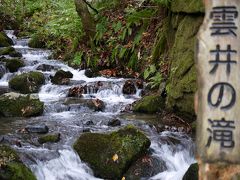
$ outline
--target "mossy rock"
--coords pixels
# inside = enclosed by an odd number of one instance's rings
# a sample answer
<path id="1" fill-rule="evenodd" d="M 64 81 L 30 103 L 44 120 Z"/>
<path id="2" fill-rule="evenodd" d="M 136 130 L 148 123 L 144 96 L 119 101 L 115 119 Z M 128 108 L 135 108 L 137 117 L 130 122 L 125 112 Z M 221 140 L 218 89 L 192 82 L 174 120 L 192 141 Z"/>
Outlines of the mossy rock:
<path id="1" fill-rule="evenodd" d="M 13 41 L 3 32 L 0 32 L 0 47 L 7 47 L 13 45 Z"/>
<path id="2" fill-rule="evenodd" d="M 51 79 L 51 82 L 54 84 L 61 85 L 65 85 L 69 83 L 70 82 L 70 78 L 74 77 L 73 76 L 73 75 L 70 71 L 58 70 L 55 74 Z"/>
<path id="3" fill-rule="evenodd" d="M 199 167 L 197 163 L 195 163 L 191 165 L 190 166 L 184 176 L 183 175 L 183 180 L 198 180 L 198 173 Z"/>
<path id="4" fill-rule="evenodd" d="M 38 141 L 40 144 L 49 143 L 47 142 L 52 143 L 59 142 L 60 140 L 60 133 L 55 133 L 57 134 L 50 134 L 42 136 L 38 138 Z"/>
<path id="5" fill-rule="evenodd" d="M 36 180 L 36 178 L 33 174 L 30 169 L 25 166 L 21 161 L 19 157 L 15 151 L 11 148 L 7 146 L 3 145 L 0 145 L 0 179 L 3 180 Z"/>
<path id="6" fill-rule="evenodd" d="M 103 178 L 110 179 L 121 179 L 122 175 L 125 173 L 132 163 L 136 161 L 144 152 L 146 152 L 150 145 L 150 140 L 139 130 L 133 126 L 127 126 L 117 131 L 113 132 L 109 134 L 91 133 L 86 133 L 80 136 L 73 146 L 76 151 L 79 155 L 82 160 L 89 164 L 93 171 L 96 176 Z"/>
<path id="7" fill-rule="evenodd" d="M 175 13 L 181 13 L 179 12 L 186 13 L 204 13 L 205 11 L 204 5 L 202 0 L 173 0 L 171 3 L 171 11 Z"/>
<path id="8" fill-rule="evenodd" d="M 42 85 L 43 85 L 45 81 L 45 77 L 44 77 L 43 73 L 39 72 L 31 72 L 27 73 L 24 73 L 20 75 L 18 75 L 12 78 L 9 82 L 9 87 L 12 89 L 24 94 L 33 93 L 37 93 Z"/>
<path id="9" fill-rule="evenodd" d="M 20 59 L 8 59 L 10 60 L 6 61 L 6 67 L 8 68 L 9 72 L 14 73 L 12 72 L 17 72 L 19 68 L 24 67 L 24 62 Z"/>
<path id="10" fill-rule="evenodd" d="M 43 37 L 44 36 L 38 33 L 36 34 L 34 34 L 31 38 L 28 43 L 28 46 L 32 48 L 46 48 L 46 43 Z"/>
<path id="11" fill-rule="evenodd" d="M 9 47 L 5 47 L 1 49 L 0 50 L 0 55 L 8 55 L 16 50 L 12 47 L 10 45 Z"/>
<path id="12" fill-rule="evenodd" d="M 158 112 L 164 108 L 165 102 L 164 98 L 160 97 L 162 96 L 156 95 L 149 95 L 151 96 L 146 96 L 144 97 L 140 100 L 135 103 L 133 107 L 133 111 L 136 112 L 152 114 Z"/>
<path id="13" fill-rule="evenodd" d="M 25 95 L 17 93 L 6 93 L 0 96 L 0 116 L 9 117 L 27 117 L 41 115 L 43 112 L 44 108 L 44 104 L 36 97 L 32 95 Z"/>
<path id="14" fill-rule="evenodd" d="M 203 20 L 203 16 L 185 16 L 185 18 L 179 23 L 175 37 L 175 41 L 170 53 L 171 65 L 170 78 L 169 78 L 166 90 L 167 90 L 167 99 L 166 104 L 169 109 L 173 110 L 180 116 L 190 120 L 194 120 L 194 94 L 197 89 L 196 76 L 196 71 L 194 63 L 194 53 L 196 42 L 196 36 L 200 26 L 201 26 Z"/>

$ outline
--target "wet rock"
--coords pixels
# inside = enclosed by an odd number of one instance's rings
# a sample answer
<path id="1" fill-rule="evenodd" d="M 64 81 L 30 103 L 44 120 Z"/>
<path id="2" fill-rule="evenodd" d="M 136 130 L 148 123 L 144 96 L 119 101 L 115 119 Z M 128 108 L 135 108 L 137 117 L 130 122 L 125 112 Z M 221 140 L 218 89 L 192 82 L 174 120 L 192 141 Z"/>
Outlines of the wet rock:
<path id="1" fill-rule="evenodd" d="M 24 62 L 20 59 L 9 59 L 6 63 L 6 67 L 8 68 L 9 72 L 14 73 L 12 72 L 17 72 L 19 68 L 23 67 L 24 66 Z"/>
<path id="2" fill-rule="evenodd" d="M 149 179 L 153 176 L 157 174 L 166 170 L 167 170 L 167 167 L 165 162 L 164 161 L 157 158 L 149 155 L 145 155 L 137 160 L 135 163 L 133 163 L 124 176 L 127 180 L 132 180 Z"/>
<path id="3" fill-rule="evenodd" d="M 105 105 L 104 102 L 98 99 L 93 99 L 92 102 L 93 107 L 95 110 L 96 111 L 103 111 L 105 109 Z"/>
<path id="4" fill-rule="evenodd" d="M 93 121 L 90 120 L 86 122 L 85 125 L 89 126 L 94 125 Z"/>
<path id="5" fill-rule="evenodd" d="M 89 77 L 87 78 L 92 78 L 94 76 L 94 72 L 90 69 L 86 69 L 85 72 L 85 76 Z"/>
<path id="6" fill-rule="evenodd" d="M 0 62 L 0 80 L 6 72 L 6 69 L 4 64 Z"/>
<path id="7" fill-rule="evenodd" d="M 144 87 L 144 82 L 142 80 L 138 79 L 136 82 L 136 85 L 138 89 L 143 89 Z"/>
<path id="8" fill-rule="evenodd" d="M 56 133 L 54 134 L 50 134 L 42 136 L 38 138 L 38 142 L 41 144 L 48 143 L 55 143 L 60 141 L 60 135 L 61 137 L 60 133 Z"/>
<path id="9" fill-rule="evenodd" d="M 0 49 L 0 55 L 8 55 L 13 52 L 15 52 L 15 49 L 13 47 L 9 46 L 10 47 L 7 47 Z"/>
<path id="10" fill-rule="evenodd" d="M 9 87 L 12 89 L 24 94 L 33 93 L 37 93 L 42 85 L 44 84 L 45 80 L 45 78 L 43 74 L 39 72 L 30 72 L 28 73 L 24 73 L 20 75 L 18 75 L 12 78 L 9 82 Z"/>
<path id="11" fill-rule="evenodd" d="M 36 178 L 29 168 L 28 168 L 24 165 L 20 159 L 20 158 L 14 150 L 8 146 L 4 145 L 0 145 L 0 179 L 5 180 L 18 180 L 22 179 L 31 180 L 36 180 Z"/>
<path id="12" fill-rule="evenodd" d="M 83 133 L 90 132 L 91 132 L 90 128 L 84 128 L 82 131 Z"/>
<path id="13" fill-rule="evenodd" d="M 42 114 L 44 109 L 44 104 L 40 101 L 38 97 L 31 95 L 26 95 L 10 92 L 12 93 L 6 93 L 0 96 L 0 116 L 9 117 L 26 117 L 37 116 Z"/>
<path id="14" fill-rule="evenodd" d="M 82 86 L 78 86 L 70 88 L 68 93 L 68 97 L 78 97 L 78 98 L 82 97 L 82 95 L 84 92 L 84 87 Z"/>
<path id="15" fill-rule="evenodd" d="M 95 176 L 107 179 L 121 179 L 126 170 L 130 165 L 132 163 L 145 152 L 146 152 L 150 145 L 150 141 L 141 131 L 136 128 L 132 126 L 127 126 L 117 131 L 113 132 L 109 134 L 91 133 L 85 133 L 81 135 L 75 143 L 73 147 L 79 155 L 81 159 L 90 165 L 94 172 Z"/>
<path id="16" fill-rule="evenodd" d="M 29 133 L 38 133 L 43 134 L 48 133 L 49 129 L 48 126 L 44 125 L 30 125 L 26 126 L 25 130 Z"/>
<path id="17" fill-rule="evenodd" d="M 42 64 L 40 65 L 35 69 L 38 70 L 43 71 L 44 72 L 53 70 L 56 68 L 54 66 L 46 64 Z"/>
<path id="18" fill-rule="evenodd" d="M 136 94 L 136 88 L 134 82 L 130 80 L 127 80 L 124 85 L 123 88 L 122 93 L 123 91 L 123 94 L 131 95 L 132 94 Z"/>
<path id="19" fill-rule="evenodd" d="M 13 57 L 17 57 L 21 58 L 22 56 L 22 54 L 21 53 L 16 51 L 13 51 L 9 53 L 9 56 Z"/>
<path id="20" fill-rule="evenodd" d="M 0 95 L 10 92 L 10 89 L 6 86 L 0 86 Z"/>
<path id="21" fill-rule="evenodd" d="M 108 122 L 108 126 L 117 127 L 115 126 L 120 126 L 121 125 L 121 121 L 117 119 L 113 119 Z"/>
<path id="22" fill-rule="evenodd" d="M 7 47 L 13 45 L 13 41 L 2 31 L 1 33 L 0 31 L 0 47 Z"/>
<path id="23" fill-rule="evenodd" d="M 197 163 L 195 163 L 191 165 L 190 166 L 184 176 L 183 175 L 183 180 L 198 180 L 198 173 L 199 167 Z"/>
<path id="24" fill-rule="evenodd" d="M 165 101 L 161 96 L 157 95 L 152 95 L 150 96 L 146 96 L 144 97 L 140 100 L 134 103 L 133 107 L 133 111 L 135 112 L 146 113 L 152 114 L 161 111 L 159 110 L 163 110 L 165 105 Z"/>
<path id="25" fill-rule="evenodd" d="M 70 81 L 70 78 L 74 77 L 73 76 L 73 74 L 69 71 L 60 70 L 58 71 L 57 71 L 55 75 L 52 77 L 51 76 L 51 81 L 53 84 L 62 85 L 68 85 Z"/>

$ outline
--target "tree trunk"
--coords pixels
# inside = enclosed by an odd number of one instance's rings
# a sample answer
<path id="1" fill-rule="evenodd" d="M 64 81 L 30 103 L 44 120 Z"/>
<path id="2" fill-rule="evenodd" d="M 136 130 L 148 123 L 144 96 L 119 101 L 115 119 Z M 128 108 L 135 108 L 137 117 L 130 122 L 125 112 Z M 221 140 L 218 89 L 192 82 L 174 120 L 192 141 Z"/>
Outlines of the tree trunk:
<path id="1" fill-rule="evenodd" d="M 88 39 L 89 40 L 94 38 L 96 30 L 95 27 L 95 23 L 93 18 L 88 10 L 88 6 L 87 5 L 84 1 L 85 0 L 75 0 L 75 2 L 76 10 L 81 19 L 83 27 L 83 29 L 85 33 L 85 35 Z"/>

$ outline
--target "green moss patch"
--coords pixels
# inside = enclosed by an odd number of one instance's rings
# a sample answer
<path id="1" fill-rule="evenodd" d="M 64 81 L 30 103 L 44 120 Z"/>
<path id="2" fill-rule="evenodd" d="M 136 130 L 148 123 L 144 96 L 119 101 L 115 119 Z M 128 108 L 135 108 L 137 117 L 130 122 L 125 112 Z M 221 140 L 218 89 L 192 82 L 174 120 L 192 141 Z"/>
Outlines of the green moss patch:
<path id="1" fill-rule="evenodd" d="M 124 173 L 129 168 L 130 164 L 134 161 L 149 148 L 150 144 L 150 140 L 139 130 L 132 126 L 127 126 L 115 132 L 108 134 L 88 133 L 82 134 L 79 138 L 75 143 L 73 147 L 79 155 L 82 160 L 88 163 L 93 170 L 95 175 L 102 178 L 113 179 L 120 179 Z"/>

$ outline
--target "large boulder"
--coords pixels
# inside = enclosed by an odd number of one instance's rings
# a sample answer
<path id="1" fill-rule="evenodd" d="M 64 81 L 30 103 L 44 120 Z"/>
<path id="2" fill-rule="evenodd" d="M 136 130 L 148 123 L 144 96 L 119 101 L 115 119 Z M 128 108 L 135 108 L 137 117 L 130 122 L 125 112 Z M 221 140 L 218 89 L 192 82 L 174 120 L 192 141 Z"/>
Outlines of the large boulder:
<path id="1" fill-rule="evenodd" d="M 91 133 L 85 133 L 80 136 L 73 146 L 75 150 L 79 155 L 81 159 L 90 165 L 93 170 L 95 175 L 102 178 L 111 179 L 120 179 L 130 166 L 134 162 L 145 152 L 146 152 L 150 145 L 150 141 L 141 131 L 136 128 L 132 126 L 126 126 L 126 127 L 114 132 L 109 134 Z"/>
<path id="2" fill-rule="evenodd" d="M 59 70 L 59 72 L 58 70 L 52 78 L 51 76 L 51 82 L 54 84 L 61 85 L 65 85 L 69 84 L 70 80 L 71 77 L 72 79 L 73 75 L 70 71 Z"/>
<path id="3" fill-rule="evenodd" d="M 10 60 L 6 61 L 6 66 L 9 71 L 9 72 L 14 73 L 12 72 L 17 72 L 19 68 L 24 67 L 24 62 L 20 59 L 8 59 Z"/>
<path id="4" fill-rule="evenodd" d="M 134 103 L 133 107 L 133 111 L 136 112 L 152 114 L 161 111 L 164 107 L 165 103 L 164 98 L 158 95 L 149 95 L 151 96 L 146 96 L 144 97 L 140 100 Z"/>
<path id="5" fill-rule="evenodd" d="M 20 75 L 18 75 L 12 78 L 9 82 L 9 87 L 12 89 L 24 94 L 33 93 L 37 93 L 42 85 L 44 84 L 45 80 L 45 79 L 44 75 L 40 72 L 30 72 L 28 73 L 24 73 Z"/>
<path id="6" fill-rule="evenodd" d="M 196 44 L 197 40 L 196 36 L 199 29 L 201 25 L 203 20 L 203 16 L 185 16 L 179 23 L 176 33 L 175 37 L 175 41 L 170 53 L 171 59 L 171 66 L 170 77 L 166 89 L 167 95 L 167 99 L 166 103 L 167 107 L 185 119 L 193 120 L 195 115 L 194 110 L 194 94 L 197 89 L 196 80 L 196 72 L 194 60 L 194 48 Z"/>
<path id="7" fill-rule="evenodd" d="M 183 180 L 198 180 L 198 173 L 199 167 L 197 163 L 193 163 L 195 164 L 191 164 L 187 171 L 183 177 Z"/>
<path id="8" fill-rule="evenodd" d="M 36 180 L 36 178 L 29 168 L 24 165 L 15 151 L 11 148 L 5 145 L 0 145 L 0 179 L 3 180 Z"/>
<path id="9" fill-rule="evenodd" d="M 204 5 L 202 0 L 173 0 L 171 3 L 171 11 L 177 13 L 204 13 L 205 9 L 204 11 Z"/>
<path id="10" fill-rule="evenodd" d="M 31 95 L 25 95 L 17 93 L 12 93 L 6 93 L 0 96 L 0 116 L 9 117 L 27 117 L 40 115 L 42 114 L 44 109 L 44 105 L 38 98 L 38 97 Z"/>
<path id="11" fill-rule="evenodd" d="M 13 41 L 3 32 L 0 32 L 0 47 L 7 47 L 13 45 Z"/>
<path id="12" fill-rule="evenodd" d="M 12 47 L 10 45 L 9 47 L 5 47 L 1 49 L 0 50 L 0 55 L 8 55 L 16 50 Z"/>

